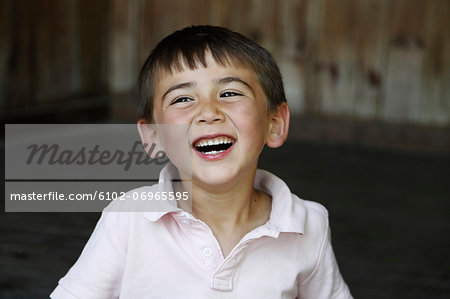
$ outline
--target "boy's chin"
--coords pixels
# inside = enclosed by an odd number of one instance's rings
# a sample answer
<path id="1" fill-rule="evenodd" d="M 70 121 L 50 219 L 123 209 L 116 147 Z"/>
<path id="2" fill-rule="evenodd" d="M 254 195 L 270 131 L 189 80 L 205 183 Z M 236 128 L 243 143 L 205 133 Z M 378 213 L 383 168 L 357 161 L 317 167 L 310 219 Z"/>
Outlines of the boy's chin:
<path id="1" fill-rule="evenodd" d="M 231 173 L 221 170 L 223 171 L 209 171 L 197 173 L 194 171 L 192 178 L 193 182 L 193 185 L 196 185 L 205 189 L 209 189 L 211 191 L 219 192 L 223 192 L 227 191 L 227 188 L 232 188 L 235 184 L 236 178 Z"/>

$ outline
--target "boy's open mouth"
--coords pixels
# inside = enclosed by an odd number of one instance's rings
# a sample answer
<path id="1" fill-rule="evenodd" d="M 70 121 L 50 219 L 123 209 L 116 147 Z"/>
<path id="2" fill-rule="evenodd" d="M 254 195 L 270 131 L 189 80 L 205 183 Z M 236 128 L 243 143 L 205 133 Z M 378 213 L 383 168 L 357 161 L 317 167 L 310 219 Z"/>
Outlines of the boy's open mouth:
<path id="1" fill-rule="evenodd" d="M 196 150 L 204 154 L 209 154 L 211 155 L 220 153 L 225 151 L 231 147 L 235 141 L 231 138 L 226 136 L 217 136 L 219 137 L 211 138 L 203 138 L 196 141 L 193 145 L 195 149 Z"/>

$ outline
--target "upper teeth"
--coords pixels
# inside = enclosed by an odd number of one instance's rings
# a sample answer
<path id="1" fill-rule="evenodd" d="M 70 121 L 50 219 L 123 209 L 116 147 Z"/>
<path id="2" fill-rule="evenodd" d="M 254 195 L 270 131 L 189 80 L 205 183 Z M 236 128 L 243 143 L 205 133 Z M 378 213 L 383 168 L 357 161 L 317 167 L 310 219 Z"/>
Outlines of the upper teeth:
<path id="1" fill-rule="evenodd" d="M 198 147 L 215 145 L 227 143 L 231 143 L 233 142 L 232 139 L 224 136 L 219 137 L 214 139 L 208 139 L 210 140 L 203 139 L 195 143 L 195 146 Z"/>

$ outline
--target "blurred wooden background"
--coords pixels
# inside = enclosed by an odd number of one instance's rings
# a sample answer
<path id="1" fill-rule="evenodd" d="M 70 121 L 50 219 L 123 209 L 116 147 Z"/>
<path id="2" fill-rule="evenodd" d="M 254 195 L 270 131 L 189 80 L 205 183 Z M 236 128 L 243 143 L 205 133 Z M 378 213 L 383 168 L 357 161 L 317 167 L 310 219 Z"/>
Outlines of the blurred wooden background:
<path id="1" fill-rule="evenodd" d="M 136 83 L 139 69 L 149 52 L 161 38 L 177 29 L 194 24 L 212 24 L 225 26 L 244 34 L 271 50 L 283 73 L 289 103 L 293 112 L 290 140 L 281 149 L 263 153 L 261 166 L 278 174 L 302 197 L 324 203 L 330 210 L 334 247 L 344 275 L 356 298 L 444 298 L 449 292 L 449 225 L 450 104 L 450 0 L 145 0 L 0 0 L 0 117 L 6 123 L 136 122 Z M 5 213 L 0 216 L 0 298 L 47 298 L 57 281 L 76 260 L 98 218 L 98 214 L 77 214 Z M 354 148 L 309 143 L 310 141 L 350 145 Z M 394 153 L 381 152 L 378 148 L 401 150 Z M 428 152 L 423 155 L 408 155 L 407 151 Z M 357 146 L 369 147 L 377 150 L 362 150 Z M 428 153 L 444 153 L 445 157 L 432 155 Z"/>
<path id="2" fill-rule="evenodd" d="M 139 69 L 149 52 L 161 38 L 177 29 L 194 24 L 211 24 L 224 26 L 248 36 L 268 49 L 275 57 L 282 71 L 289 103 L 294 115 L 291 131 L 294 138 L 409 149 L 450 151 L 450 1 L 442 0 L 205 0 L 190 1 L 170 0 L 98 0 L 94 1 L 84 0 L 2 0 L 0 6 L 0 116 L 7 122 L 55 122 L 100 121 L 107 118 L 119 122 L 134 122 L 136 118 L 136 83 Z"/>

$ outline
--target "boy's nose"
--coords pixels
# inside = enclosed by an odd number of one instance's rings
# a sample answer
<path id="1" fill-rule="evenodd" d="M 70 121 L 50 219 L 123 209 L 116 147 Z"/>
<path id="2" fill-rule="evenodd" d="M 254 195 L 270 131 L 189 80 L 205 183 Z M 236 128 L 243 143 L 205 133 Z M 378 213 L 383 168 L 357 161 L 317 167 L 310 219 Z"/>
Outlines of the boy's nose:
<path id="1" fill-rule="evenodd" d="M 199 124 L 203 124 L 203 123 L 207 124 L 217 122 L 222 122 L 225 118 L 225 117 L 217 102 L 214 100 L 210 100 L 203 102 L 199 108 L 200 108 L 196 117 L 196 122 Z"/>

